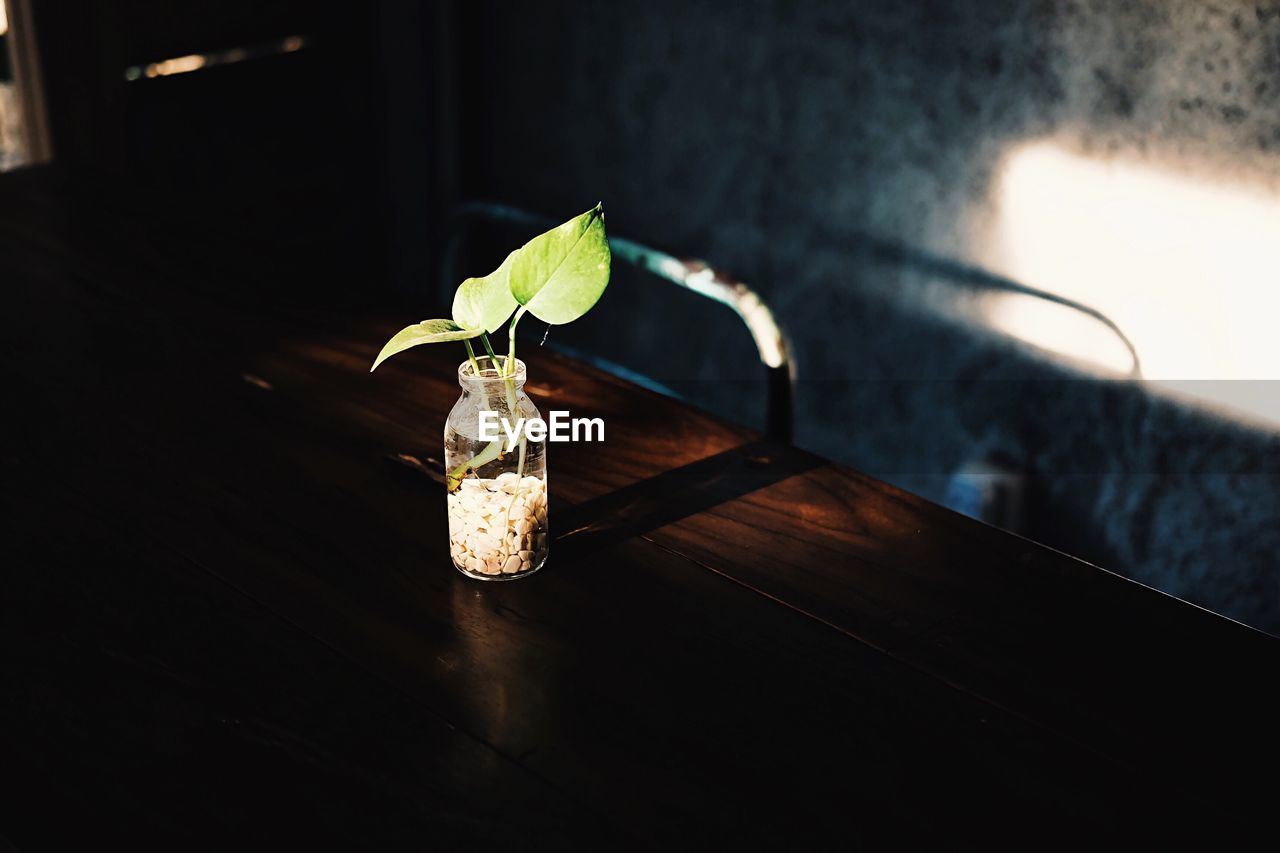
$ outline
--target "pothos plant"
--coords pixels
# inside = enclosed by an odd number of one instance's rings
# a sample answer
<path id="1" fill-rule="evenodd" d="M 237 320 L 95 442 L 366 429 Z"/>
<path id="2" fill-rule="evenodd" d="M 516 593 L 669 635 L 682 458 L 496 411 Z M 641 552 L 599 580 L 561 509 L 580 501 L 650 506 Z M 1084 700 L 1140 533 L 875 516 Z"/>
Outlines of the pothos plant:
<path id="1" fill-rule="evenodd" d="M 595 306 L 610 280 L 611 259 L 601 204 L 539 235 L 510 253 L 496 270 L 483 277 L 466 279 L 457 287 L 452 304 L 452 319 L 429 319 L 402 329 L 383 346 L 370 371 L 393 355 L 422 344 L 462 341 L 476 376 L 482 375 L 471 340 L 478 338 L 503 379 L 509 411 L 517 412 L 515 380 L 516 326 L 526 313 L 551 325 L 570 323 Z M 468 471 L 478 469 L 501 455 L 503 442 L 498 438 L 473 457 L 447 473 L 447 489 L 455 492 Z M 508 350 L 504 360 L 496 354 L 489 336 L 507 323 Z M 523 475 L 526 447 L 522 430 L 519 442 L 518 472 Z"/>

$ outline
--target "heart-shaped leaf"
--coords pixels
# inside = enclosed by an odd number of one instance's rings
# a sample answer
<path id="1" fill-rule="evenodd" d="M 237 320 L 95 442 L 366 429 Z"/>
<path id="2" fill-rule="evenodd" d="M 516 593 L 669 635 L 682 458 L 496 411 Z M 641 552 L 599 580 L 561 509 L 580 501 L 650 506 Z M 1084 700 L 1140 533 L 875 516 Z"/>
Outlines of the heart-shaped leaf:
<path id="1" fill-rule="evenodd" d="M 605 232 L 602 206 L 598 206 L 532 239 L 508 258 L 510 289 L 515 299 L 537 318 L 551 324 L 568 323 L 582 316 L 597 302 L 609 282 L 611 257 Z"/>
<path id="2" fill-rule="evenodd" d="M 517 307 L 516 299 L 512 294 L 509 282 L 509 273 L 515 253 L 511 253 L 495 271 L 484 277 L 466 279 L 456 290 L 452 308 L 453 320 L 463 328 L 472 329 L 482 329 L 487 332 L 495 332 L 510 316 Z"/>
<path id="3" fill-rule="evenodd" d="M 464 328 L 451 320 L 433 319 L 409 326 L 399 332 L 386 343 L 377 357 L 370 371 L 374 370 L 389 357 L 412 347 L 423 344 L 470 339 L 482 334 L 483 328 Z"/>

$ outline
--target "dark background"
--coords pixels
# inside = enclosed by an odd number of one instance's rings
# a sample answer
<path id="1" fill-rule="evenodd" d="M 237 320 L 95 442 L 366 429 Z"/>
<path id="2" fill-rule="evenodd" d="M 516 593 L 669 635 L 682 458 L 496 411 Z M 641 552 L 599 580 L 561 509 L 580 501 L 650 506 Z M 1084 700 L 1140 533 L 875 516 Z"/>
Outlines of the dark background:
<path id="1" fill-rule="evenodd" d="M 957 470 L 993 460 L 1024 488 L 1020 533 L 1272 632 L 1280 631 L 1280 452 L 1277 436 L 1148 394 L 1140 383 L 1092 377 L 975 325 L 970 309 L 984 261 L 974 248 L 991 215 L 989 193 L 998 159 L 1013 143 L 1047 136 L 1080 153 L 1113 154 L 1274 191 L 1280 184 L 1280 5 L 1248 2 L 709 2 L 348 4 L 281 2 L 187 4 L 118 0 L 89 5 L 52 0 L 33 4 L 56 160 L 70 168 L 123 176 L 183 208 L 199 208 L 225 224 L 224 237 L 268 246 L 280 298 L 403 305 L 406 322 L 431 315 L 443 291 L 435 276 L 438 237 L 454 204 L 474 197 L 509 202 L 561 219 L 604 201 L 611 231 L 728 269 L 763 295 L 789 333 L 797 355 L 798 443 L 937 500 L 947 499 Z M 598 309 L 576 328 L 552 331 L 549 341 L 597 351 L 673 386 L 694 402 L 744 421 L 756 422 L 762 401 L 752 349 L 733 316 L 659 283 L 619 277 Z M 175 56 L 267 43 L 302 33 L 305 49 L 170 77 L 125 80 L 124 70 Z M 465 274 L 485 273 L 494 260 L 475 256 Z"/>

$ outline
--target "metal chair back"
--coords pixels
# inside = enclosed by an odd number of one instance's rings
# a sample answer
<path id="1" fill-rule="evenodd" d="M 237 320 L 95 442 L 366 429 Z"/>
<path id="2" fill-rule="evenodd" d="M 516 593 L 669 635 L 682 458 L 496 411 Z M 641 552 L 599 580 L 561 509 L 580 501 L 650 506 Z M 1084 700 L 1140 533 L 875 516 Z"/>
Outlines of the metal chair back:
<path id="1" fill-rule="evenodd" d="M 790 442 L 793 436 L 794 422 L 793 384 L 794 368 L 787 339 L 770 309 L 756 293 L 743 283 L 699 259 L 681 259 L 623 237 L 609 236 L 610 248 L 614 259 L 649 272 L 658 278 L 728 307 L 741 319 L 751 336 L 767 378 L 765 432 L 770 438 Z M 458 284 L 457 265 L 462 241 L 472 229 L 481 224 L 510 224 L 536 232 L 551 228 L 557 223 L 546 217 L 506 205 L 476 202 L 460 206 L 451 218 L 442 248 L 440 269 L 442 292 L 449 292 Z M 608 364 L 605 368 L 629 374 L 628 370 L 618 371 L 616 365 Z M 655 383 L 644 381 L 646 385 L 664 390 Z"/>

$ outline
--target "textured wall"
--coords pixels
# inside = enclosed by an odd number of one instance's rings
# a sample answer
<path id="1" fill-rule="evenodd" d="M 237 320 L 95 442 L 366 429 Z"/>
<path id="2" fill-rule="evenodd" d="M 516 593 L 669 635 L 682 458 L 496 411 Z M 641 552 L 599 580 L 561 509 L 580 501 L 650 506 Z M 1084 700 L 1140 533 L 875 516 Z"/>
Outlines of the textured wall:
<path id="1" fill-rule="evenodd" d="M 1113 156 L 1280 193 L 1280 4 L 1165 2 L 674 2 L 468 3 L 459 13 L 465 191 L 567 216 L 603 198 L 612 230 L 708 259 L 741 275 L 764 294 L 793 335 L 801 369 L 799 442 L 937 499 L 949 473 L 965 462 L 998 450 L 1029 474 L 1031 506 L 1027 532 L 1060 548 L 1271 630 L 1280 629 L 1280 484 L 1274 435 L 1237 429 L 1143 393 L 1137 386 L 1083 379 L 972 323 L 970 266 L 1002 271 L 986 247 L 992 220 L 991 188 L 1003 155 L 1025 140 L 1049 139 L 1096 158 Z M 611 348 L 663 378 L 704 380 L 693 391 L 708 404 L 746 417 L 753 388 L 747 383 L 712 383 L 749 357 L 730 323 L 637 287 L 616 287 L 572 340 Z"/>

